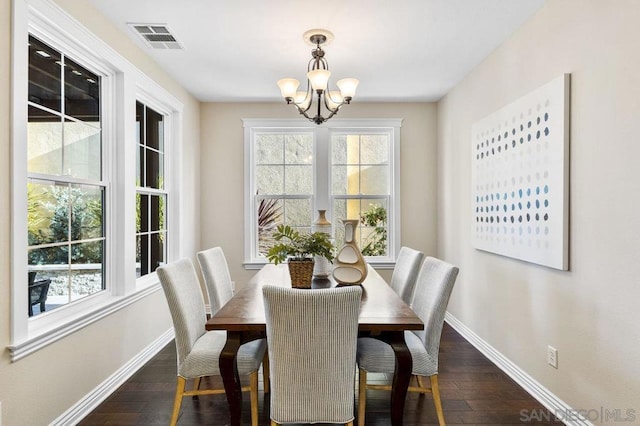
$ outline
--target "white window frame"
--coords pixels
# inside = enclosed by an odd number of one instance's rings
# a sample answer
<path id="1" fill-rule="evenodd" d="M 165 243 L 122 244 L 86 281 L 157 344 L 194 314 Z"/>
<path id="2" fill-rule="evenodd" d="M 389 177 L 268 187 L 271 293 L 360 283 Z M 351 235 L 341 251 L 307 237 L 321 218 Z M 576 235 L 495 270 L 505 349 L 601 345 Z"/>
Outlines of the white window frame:
<path id="1" fill-rule="evenodd" d="M 302 120 L 270 119 L 243 119 L 244 135 L 244 182 L 245 216 L 244 259 L 244 269 L 258 269 L 268 262 L 268 259 L 255 257 L 257 240 L 255 236 L 257 232 L 254 214 L 256 210 L 254 188 L 255 187 L 254 168 L 255 164 L 253 142 L 255 134 L 267 132 L 312 132 L 314 136 L 314 177 L 312 203 L 313 212 L 322 209 L 327 210 L 327 219 L 332 222 L 334 229 L 337 225 L 331 218 L 330 180 L 330 141 L 333 132 L 361 134 L 386 132 L 390 135 L 389 154 L 390 180 L 390 190 L 388 214 L 388 256 L 368 257 L 367 261 L 381 269 L 393 269 L 400 246 L 401 231 L 400 210 L 400 131 L 402 119 L 334 119 L 319 126 Z"/>
<path id="2" fill-rule="evenodd" d="M 136 194 L 154 195 L 160 195 L 165 196 L 165 235 L 166 239 L 165 244 L 165 260 L 169 259 L 169 251 L 171 231 L 169 227 L 169 222 L 167 222 L 169 209 L 169 204 L 173 202 L 172 198 L 168 191 L 166 181 L 168 180 L 167 171 L 167 167 L 171 162 L 169 157 L 172 153 L 170 139 L 166 136 L 171 134 L 172 120 L 171 112 L 165 106 L 158 102 L 147 94 L 143 92 L 138 92 L 136 101 L 142 103 L 145 108 L 149 108 L 163 116 L 163 131 L 164 135 L 163 148 L 163 176 L 165 181 L 161 189 L 146 187 L 135 186 L 135 190 Z M 153 274 L 153 271 L 140 277 L 138 280 L 144 280 L 145 276 Z M 134 238 L 139 234 L 135 231 Z"/>
<path id="3" fill-rule="evenodd" d="M 46 0 L 13 0 L 12 63 L 12 160 L 11 310 L 10 316 L 11 340 L 9 347 L 12 361 L 16 361 L 160 289 L 156 273 L 136 280 L 135 268 L 135 154 L 135 101 L 143 98 L 158 111 L 167 114 L 166 144 L 170 161 L 165 161 L 167 191 L 172 194 L 172 202 L 168 206 L 168 228 L 175 229 L 180 214 L 173 182 L 181 144 L 182 103 L 168 93 L 54 3 Z M 29 33 L 101 76 L 102 81 L 101 98 L 103 181 L 105 185 L 105 209 L 104 213 L 106 246 L 104 253 L 106 290 L 45 313 L 29 318 L 27 311 L 28 289 L 26 284 L 27 268 L 27 135 L 28 59 L 27 44 Z M 167 259 L 175 259 L 180 251 L 179 241 L 175 241 L 167 250 Z"/>

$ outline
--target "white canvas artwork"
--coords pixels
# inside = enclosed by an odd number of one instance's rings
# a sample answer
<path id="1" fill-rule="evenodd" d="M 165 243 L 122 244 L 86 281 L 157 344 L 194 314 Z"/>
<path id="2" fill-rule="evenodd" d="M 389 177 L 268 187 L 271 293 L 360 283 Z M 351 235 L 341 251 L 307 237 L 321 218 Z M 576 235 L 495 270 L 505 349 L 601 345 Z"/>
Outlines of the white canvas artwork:
<path id="1" fill-rule="evenodd" d="M 562 270 L 568 270 L 568 211 L 569 109 L 570 75 L 566 74 L 559 77 L 477 122 L 472 126 L 472 186 L 473 226 L 472 233 L 475 248 Z"/>

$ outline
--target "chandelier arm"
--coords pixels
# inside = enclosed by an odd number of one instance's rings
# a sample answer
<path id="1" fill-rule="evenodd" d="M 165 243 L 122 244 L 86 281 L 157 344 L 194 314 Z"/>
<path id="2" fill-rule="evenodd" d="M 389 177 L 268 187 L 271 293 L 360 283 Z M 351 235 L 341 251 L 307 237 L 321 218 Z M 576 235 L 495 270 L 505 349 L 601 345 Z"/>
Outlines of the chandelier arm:
<path id="1" fill-rule="evenodd" d="M 300 114 L 304 116 L 306 118 L 312 121 L 313 121 L 313 118 L 309 116 L 306 112 L 308 109 L 309 108 L 305 109 L 300 108 L 297 104 L 294 104 L 296 107 L 299 113 Z"/>
<path id="2" fill-rule="evenodd" d="M 328 110 L 331 111 L 330 115 L 324 119 L 325 121 L 330 119 L 339 111 L 340 107 L 339 105 L 335 110 L 335 111 Z"/>
<path id="3" fill-rule="evenodd" d="M 304 108 L 300 108 L 296 103 L 297 108 L 302 114 L 302 111 L 306 112 L 310 109 L 313 103 L 313 91 L 311 87 L 310 81 L 307 79 L 307 88 L 305 97 L 301 104 L 306 104 L 308 99 L 309 99 L 308 105 Z M 308 115 L 307 118 L 309 118 Z"/>
<path id="4" fill-rule="evenodd" d="M 326 109 L 334 114 L 337 113 L 340 108 L 345 102 L 343 101 L 337 102 L 339 101 L 335 101 L 331 95 L 331 91 L 327 90 L 325 92 L 324 101 L 324 105 Z M 336 106 L 336 107 L 332 109 L 329 105 L 327 98 L 328 97 Z"/>

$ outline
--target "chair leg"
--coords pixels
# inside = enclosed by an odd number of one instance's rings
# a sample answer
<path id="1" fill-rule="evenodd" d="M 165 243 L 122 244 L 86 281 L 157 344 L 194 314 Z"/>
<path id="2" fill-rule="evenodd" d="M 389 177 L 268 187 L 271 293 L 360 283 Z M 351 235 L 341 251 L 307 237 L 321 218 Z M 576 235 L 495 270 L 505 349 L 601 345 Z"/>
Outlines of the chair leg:
<path id="1" fill-rule="evenodd" d="M 178 417 L 186 385 L 186 379 L 182 377 L 178 376 L 177 379 L 177 384 L 173 411 L 170 426 L 176 426 Z"/>
<path id="2" fill-rule="evenodd" d="M 346 423 L 345 426 L 353 426 L 353 421 Z"/>
<path id="3" fill-rule="evenodd" d="M 271 420 L 271 426 L 278 426 L 278 423 L 273 420 Z"/>
<path id="4" fill-rule="evenodd" d="M 269 366 L 269 362 L 268 351 L 265 351 L 265 356 L 264 354 L 262 366 L 263 368 L 263 386 L 264 392 L 265 394 L 269 393 L 270 380 L 269 375 L 270 375 Z"/>
<path id="5" fill-rule="evenodd" d="M 435 375 L 430 376 L 431 387 L 433 396 L 433 399 L 439 423 L 440 426 L 445 426 L 444 414 L 442 406 L 438 383 L 437 374 L 433 374 Z"/>
<path id="6" fill-rule="evenodd" d="M 196 377 L 194 380 L 193 386 L 193 390 L 196 391 L 197 391 L 200 389 L 201 379 L 203 377 Z M 198 400 L 200 396 L 196 395 L 191 396 L 192 400 Z"/>
<path id="7" fill-rule="evenodd" d="M 251 418 L 251 422 L 252 426 L 258 426 L 258 371 L 256 370 L 250 374 L 250 384 Z"/>
<path id="8" fill-rule="evenodd" d="M 367 372 L 364 370 L 359 368 L 359 381 L 358 404 L 358 426 L 364 426 L 365 424 L 366 397 L 366 388 Z"/>
<path id="9" fill-rule="evenodd" d="M 425 388 L 424 384 L 422 380 L 422 376 L 417 375 L 415 376 L 418 384 L 418 387 L 423 388 Z"/>

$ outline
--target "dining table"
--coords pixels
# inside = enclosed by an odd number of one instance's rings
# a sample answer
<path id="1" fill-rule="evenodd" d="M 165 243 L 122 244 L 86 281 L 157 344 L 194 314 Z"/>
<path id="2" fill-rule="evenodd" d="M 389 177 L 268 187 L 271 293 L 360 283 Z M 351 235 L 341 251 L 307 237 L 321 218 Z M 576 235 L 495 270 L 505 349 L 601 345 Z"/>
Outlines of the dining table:
<path id="1" fill-rule="evenodd" d="M 287 264 L 266 264 L 243 286 L 234 295 L 221 309 L 208 319 L 205 326 L 206 330 L 226 330 L 226 342 L 219 359 L 219 366 L 230 411 L 230 425 L 240 426 L 242 419 L 242 397 L 241 384 L 237 367 L 237 355 L 239 347 L 246 342 L 266 337 L 266 324 L 262 292 L 262 286 L 269 285 L 292 287 Z M 368 265 L 367 277 L 361 284 L 363 291 L 358 326 L 359 337 L 371 337 L 382 340 L 392 347 L 396 358 L 390 401 L 391 425 L 402 426 L 404 405 L 412 370 L 412 358 L 404 339 L 404 330 L 420 330 L 424 328 L 423 322 L 401 298 L 396 294 L 382 277 L 372 266 Z M 311 289 L 331 288 L 340 285 L 330 276 L 326 278 L 313 278 Z"/>

